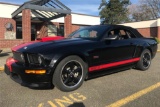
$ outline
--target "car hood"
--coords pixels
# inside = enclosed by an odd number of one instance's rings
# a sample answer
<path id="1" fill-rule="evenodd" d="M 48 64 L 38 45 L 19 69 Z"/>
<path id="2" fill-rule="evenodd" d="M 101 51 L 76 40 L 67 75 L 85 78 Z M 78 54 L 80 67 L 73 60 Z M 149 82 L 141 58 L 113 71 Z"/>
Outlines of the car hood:
<path id="1" fill-rule="evenodd" d="M 48 41 L 42 42 L 44 41 L 38 41 L 30 42 L 22 44 L 19 45 L 12 48 L 12 51 L 20 52 L 35 53 L 39 53 L 43 51 L 50 51 L 54 49 L 60 49 L 61 47 L 74 46 L 78 44 L 84 44 L 89 43 L 94 41 L 85 39 L 78 38 L 66 38 L 59 40 Z"/>

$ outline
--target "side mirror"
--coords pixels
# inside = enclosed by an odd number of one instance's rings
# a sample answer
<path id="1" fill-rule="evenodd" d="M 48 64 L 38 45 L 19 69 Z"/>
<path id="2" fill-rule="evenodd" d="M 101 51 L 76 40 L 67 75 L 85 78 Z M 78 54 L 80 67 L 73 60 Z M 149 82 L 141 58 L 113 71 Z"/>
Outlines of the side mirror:
<path id="1" fill-rule="evenodd" d="M 118 35 L 114 35 L 104 38 L 104 40 L 116 40 L 118 37 Z"/>

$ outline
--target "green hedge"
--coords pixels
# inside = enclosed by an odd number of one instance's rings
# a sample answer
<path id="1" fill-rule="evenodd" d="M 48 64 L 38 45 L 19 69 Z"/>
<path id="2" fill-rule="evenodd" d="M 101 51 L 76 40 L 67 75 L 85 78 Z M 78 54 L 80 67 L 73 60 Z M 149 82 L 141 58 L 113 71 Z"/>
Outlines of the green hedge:
<path id="1" fill-rule="evenodd" d="M 160 42 L 160 38 L 159 40 L 156 36 L 155 38 L 159 45 Z"/>

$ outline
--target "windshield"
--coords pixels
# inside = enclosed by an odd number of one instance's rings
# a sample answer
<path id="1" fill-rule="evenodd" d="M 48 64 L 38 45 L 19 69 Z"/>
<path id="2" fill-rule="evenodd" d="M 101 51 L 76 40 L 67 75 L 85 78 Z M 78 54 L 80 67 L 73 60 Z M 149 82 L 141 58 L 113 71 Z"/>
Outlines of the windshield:
<path id="1" fill-rule="evenodd" d="M 106 30 L 107 29 L 106 26 L 89 26 L 91 27 L 86 27 L 78 30 L 74 32 L 69 35 L 69 38 L 87 38 L 94 39 L 99 38 L 102 34 L 103 36 L 103 34 Z"/>

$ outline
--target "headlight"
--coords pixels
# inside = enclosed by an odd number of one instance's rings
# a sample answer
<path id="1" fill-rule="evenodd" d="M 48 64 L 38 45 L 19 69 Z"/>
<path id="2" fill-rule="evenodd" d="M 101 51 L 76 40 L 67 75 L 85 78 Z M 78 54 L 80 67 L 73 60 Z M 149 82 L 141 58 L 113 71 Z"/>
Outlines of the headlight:
<path id="1" fill-rule="evenodd" d="M 24 55 L 21 53 L 17 52 L 13 52 L 13 58 L 19 62 L 20 62 L 24 63 L 25 61 Z"/>
<path id="2" fill-rule="evenodd" d="M 38 57 L 38 61 L 41 65 L 42 64 L 42 60 L 40 56 Z"/>
<path id="3" fill-rule="evenodd" d="M 22 54 L 20 55 L 22 60 L 24 61 L 24 55 Z"/>
<path id="4" fill-rule="evenodd" d="M 39 64 L 37 65 L 42 64 L 43 61 L 42 60 L 41 56 L 34 54 L 30 54 L 26 55 L 28 56 L 28 62 L 31 64 L 37 64 L 35 65 Z"/>

